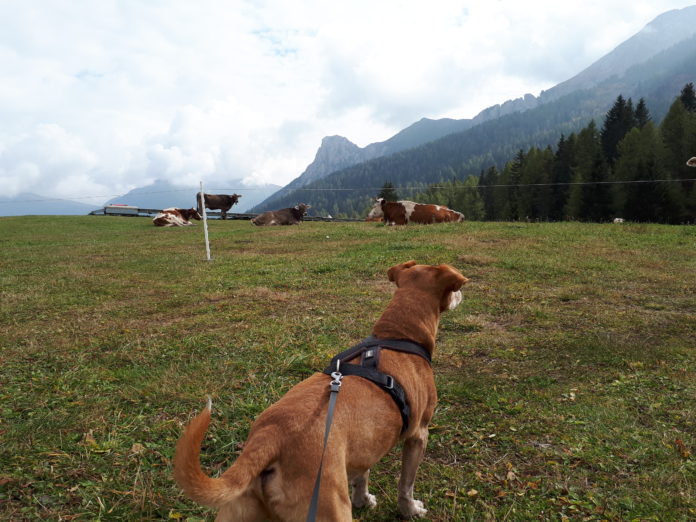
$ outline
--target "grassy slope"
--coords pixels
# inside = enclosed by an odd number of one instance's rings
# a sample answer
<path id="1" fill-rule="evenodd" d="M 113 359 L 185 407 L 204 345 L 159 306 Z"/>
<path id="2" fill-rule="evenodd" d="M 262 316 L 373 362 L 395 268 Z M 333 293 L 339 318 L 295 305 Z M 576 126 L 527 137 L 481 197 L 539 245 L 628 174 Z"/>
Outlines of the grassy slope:
<path id="1" fill-rule="evenodd" d="M 297 381 L 323 366 L 332 355 L 366 336 L 392 293 L 384 273 L 390 265 L 410 259 L 425 263 L 451 263 L 472 279 L 460 308 L 443 316 L 435 362 L 440 399 L 425 460 L 416 485 L 417 496 L 426 502 L 431 520 L 603 520 L 683 520 L 696 517 L 696 354 L 695 349 L 696 228 L 645 225 L 539 224 L 472 223 L 392 228 L 363 223 L 306 223 L 298 227 L 254 228 L 247 222 L 211 222 L 213 262 L 205 262 L 201 227 L 155 230 L 148 219 L 108 217 L 23 217 L 0 219 L 0 359 L 0 519 L 111 519 L 205 518 L 211 515 L 183 498 L 171 480 L 170 458 L 182 425 L 212 394 L 217 410 L 204 450 L 204 463 L 211 472 L 223 470 L 235 459 L 252 419 Z M 354 517 L 366 521 L 395 520 L 399 455 L 393 450 L 372 473 L 372 489 L 379 501 L 375 511 L 354 511 Z"/>

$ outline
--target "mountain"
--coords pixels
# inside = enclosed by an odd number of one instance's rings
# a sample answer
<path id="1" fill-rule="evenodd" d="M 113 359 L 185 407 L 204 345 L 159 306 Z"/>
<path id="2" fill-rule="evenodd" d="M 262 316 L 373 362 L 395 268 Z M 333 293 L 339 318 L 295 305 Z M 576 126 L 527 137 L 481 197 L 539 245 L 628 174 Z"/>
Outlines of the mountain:
<path id="1" fill-rule="evenodd" d="M 152 184 L 134 189 L 123 195 L 111 199 L 104 205 L 116 203 L 133 205 L 140 208 L 155 209 L 161 209 L 170 207 L 187 208 L 196 206 L 195 197 L 200 187 L 175 185 L 165 180 L 157 180 Z M 212 193 L 241 194 L 242 197 L 233 209 L 234 212 L 245 213 L 250 208 L 262 201 L 282 187 L 271 184 L 255 187 L 245 187 L 240 180 L 234 180 L 228 183 L 231 188 L 219 189 L 205 187 L 205 192 Z"/>
<path id="2" fill-rule="evenodd" d="M 680 9 L 671 10 L 660 15 L 647 25 L 644 29 L 621 44 L 610 53 L 597 61 L 574 77 L 544 92 L 539 96 L 545 101 L 552 101 L 576 90 L 592 88 L 612 77 L 621 77 L 631 68 L 647 61 L 662 52 L 678 44 L 696 33 L 696 5 Z"/>
<path id="3" fill-rule="evenodd" d="M 518 151 L 536 147 L 555 146 L 561 135 L 578 131 L 590 121 L 601 119 L 619 94 L 636 102 L 641 97 L 645 99 L 654 121 L 659 121 L 682 87 L 696 78 L 696 6 L 661 14 L 641 31 L 576 76 L 535 97 L 531 95 L 488 108 L 471 121 L 467 120 L 468 127 L 463 131 L 448 134 L 438 139 L 346 167 L 305 184 L 288 185 L 272 202 L 277 207 L 290 206 L 302 201 L 313 205 L 313 213 L 361 216 L 383 184 L 388 181 L 402 188 L 398 195 L 406 197 L 430 184 L 454 178 L 463 179 L 493 165 L 500 167 Z M 254 210 L 264 210 L 265 202 Z M 415 187 L 412 191 L 402 187 Z"/>
<path id="4" fill-rule="evenodd" d="M 472 120 L 465 119 L 459 120 L 445 118 L 436 120 L 423 118 L 385 141 L 371 144 L 362 149 L 343 136 L 330 136 L 324 137 L 313 161 L 300 176 L 280 190 L 250 210 L 254 212 L 278 208 L 277 203 L 292 190 L 299 188 L 344 168 L 376 158 L 392 154 L 436 140 L 446 135 L 464 130 L 472 126 Z"/>
<path id="5" fill-rule="evenodd" d="M 621 44 L 611 52 L 595 62 L 575 76 L 541 93 L 538 98 L 531 94 L 526 94 L 521 98 L 507 101 L 501 105 L 495 105 L 480 112 L 471 122 L 476 124 L 516 112 L 522 112 L 561 98 L 566 95 L 579 90 L 591 89 L 614 77 L 618 78 L 624 75 L 632 68 L 645 62 L 696 34 L 696 5 L 680 9 L 671 10 L 660 15 L 648 24 L 638 33 Z"/>
<path id="6" fill-rule="evenodd" d="M 0 197 L 0 216 L 44 215 L 85 215 L 99 206 L 97 205 L 91 205 L 69 200 L 53 199 L 32 193 L 23 193 L 11 198 L 7 197 Z"/>

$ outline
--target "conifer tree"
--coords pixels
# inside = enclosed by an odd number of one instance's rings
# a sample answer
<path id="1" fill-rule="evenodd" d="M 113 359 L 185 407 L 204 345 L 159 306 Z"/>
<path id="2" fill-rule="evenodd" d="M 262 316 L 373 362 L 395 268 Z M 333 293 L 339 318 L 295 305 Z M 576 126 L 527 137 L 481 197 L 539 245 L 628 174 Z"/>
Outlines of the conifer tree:
<path id="1" fill-rule="evenodd" d="M 521 175 L 526 156 L 523 150 L 519 150 L 516 155 L 513 161 L 509 162 L 504 171 L 504 177 L 506 187 L 504 187 L 505 200 L 502 215 L 503 219 L 514 221 L 519 220 L 522 216 L 520 214 L 520 191 Z"/>
<path id="2" fill-rule="evenodd" d="M 389 182 L 385 182 L 377 197 L 382 198 L 386 201 L 398 201 L 399 199 L 395 186 L 391 182 L 387 181 Z"/>
<path id="3" fill-rule="evenodd" d="M 620 94 L 611 109 L 607 112 L 602 129 L 600 134 L 603 153 L 607 161 L 612 165 L 617 155 L 617 150 L 618 144 L 623 138 L 637 123 L 634 109 L 630 97 L 627 102 Z"/>
<path id="4" fill-rule="evenodd" d="M 665 169 L 673 179 L 683 180 L 680 185 L 681 202 L 684 208 L 683 219 L 689 222 L 696 222 L 696 183 L 687 180 L 693 178 L 693 169 L 685 165 L 686 160 L 694 155 L 694 148 L 696 148 L 696 112 L 689 112 L 683 102 L 681 96 L 676 98 L 670 107 L 667 114 L 660 125 L 660 132 L 665 149 L 664 160 Z M 688 92 L 688 85 L 684 88 Z"/>
<path id="5" fill-rule="evenodd" d="M 495 213 L 494 220 L 511 220 L 510 211 L 508 202 L 509 198 L 509 185 L 511 181 L 512 162 L 510 161 L 505 164 L 498 177 L 497 186 L 493 188 L 493 196 Z"/>
<path id="6" fill-rule="evenodd" d="M 635 113 L 635 117 L 636 123 L 639 128 L 643 128 L 650 120 L 651 122 L 651 117 L 644 98 L 640 98 L 639 102 L 636 107 Z"/>
<path id="7" fill-rule="evenodd" d="M 481 173 L 479 184 L 479 193 L 483 202 L 484 215 L 483 219 L 489 220 L 493 220 L 497 219 L 498 215 L 495 203 L 496 201 L 495 193 L 496 189 L 495 185 L 498 184 L 500 175 L 497 168 L 492 165 L 489 169 Z"/>
<path id="8" fill-rule="evenodd" d="M 561 220 L 565 218 L 564 211 L 567 203 L 570 190 L 570 183 L 573 178 L 573 171 L 576 137 L 573 132 L 567 139 L 562 135 L 558 143 L 552 164 L 550 182 L 553 184 L 550 191 L 549 216 L 550 220 Z"/>
<path id="9" fill-rule="evenodd" d="M 520 219 L 533 220 L 548 219 L 549 215 L 550 188 L 548 184 L 550 179 L 553 154 L 550 148 L 545 149 L 531 148 L 521 166 L 518 211 Z"/>
<path id="10" fill-rule="evenodd" d="M 566 207 L 566 215 L 573 219 L 592 221 L 601 221 L 607 219 L 611 211 L 611 196 L 607 185 L 602 182 L 608 181 L 608 169 L 602 153 L 600 138 L 595 122 L 591 121 L 589 125 L 578 134 L 576 146 L 576 165 L 574 169 L 573 185 L 570 190 L 568 203 Z"/>
<path id="11" fill-rule="evenodd" d="M 693 113 L 696 112 L 696 94 L 693 83 L 689 81 L 683 88 L 679 97 L 686 110 Z"/>
<path id="12" fill-rule="evenodd" d="M 614 185 L 614 204 L 617 215 L 634 221 L 653 222 L 679 222 L 682 214 L 677 185 L 669 182 L 670 175 L 665 167 L 664 160 L 665 151 L 658 131 L 654 124 L 650 122 L 641 129 L 633 129 L 619 145 L 619 157 L 615 165 L 615 178 L 626 183 Z"/>
<path id="13" fill-rule="evenodd" d="M 462 212 L 467 220 L 481 220 L 485 218 L 484 202 L 477 189 L 479 181 L 479 178 L 475 176 L 469 176 L 463 183 L 458 182 L 462 189 L 457 192 L 458 199 L 455 202 L 453 208 Z"/>
<path id="14" fill-rule="evenodd" d="M 696 137 L 694 126 L 696 119 L 696 114 L 689 113 L 680 97 L 673 102 L 660 126 L 660 131 L 666 150 L 665 165 L 675 178 L 686 179 L 693 177 L 690 169 L 685 166 L 685 161 L 694 154 L 693 148 Z"/>

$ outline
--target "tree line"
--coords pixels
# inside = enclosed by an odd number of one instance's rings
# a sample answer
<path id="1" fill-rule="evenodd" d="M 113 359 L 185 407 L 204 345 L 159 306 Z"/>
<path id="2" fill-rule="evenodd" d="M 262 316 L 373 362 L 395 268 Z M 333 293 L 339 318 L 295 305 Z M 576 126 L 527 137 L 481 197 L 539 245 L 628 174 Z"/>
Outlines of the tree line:
<path id="1" fill-rule="evenodd" d="M 469 220 L 574 220 L 602 222 L 618 217 L 633 221 L 669 223 L 696 223 L 696 183 L 690 180 L 696 177 L 696 170 L 686 167 L 686 161 L 696 154 L 696 96 L 693 83 L 687 83 L 674 101 L 660 124 L 655 123 L 643 98 L 634 106 L 632 99 L 619 95 L 611 108 L 606 114 L 601 129 L 593 120 L 580 131 L 561 136 L 554 151 L 551 147 L 521 150 L 499 170 L 495 165 L 462 181 L 456 179 L 432 185 L 425 191 L 413 197 L 416 201 L 443 204 L 462 212 Z"/>

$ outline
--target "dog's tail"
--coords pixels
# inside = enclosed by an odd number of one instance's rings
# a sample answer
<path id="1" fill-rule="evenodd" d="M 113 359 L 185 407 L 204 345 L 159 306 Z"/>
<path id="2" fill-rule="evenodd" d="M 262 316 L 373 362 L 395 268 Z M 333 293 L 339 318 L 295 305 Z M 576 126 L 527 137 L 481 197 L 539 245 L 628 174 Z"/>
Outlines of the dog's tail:
<path id="1" fill-rule="evenodd" d="M 173 474 L 177 483 L 188 497 L 203 505 L 214 508 L 219 508 L 240 498 L 248 489 L 254 479 L 258 477 L 274 458 L 276 454 L 276 448 L 255 444 L 250 441 L 234 464 L 219 478 L 211 478 L 202 471 L 200 464 L 200 447 L 211 419 L 212 404 L 210 398 L 205 409 L 189 423 L 176 445 Z"/>

